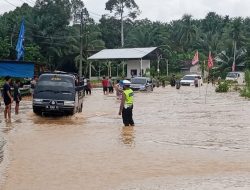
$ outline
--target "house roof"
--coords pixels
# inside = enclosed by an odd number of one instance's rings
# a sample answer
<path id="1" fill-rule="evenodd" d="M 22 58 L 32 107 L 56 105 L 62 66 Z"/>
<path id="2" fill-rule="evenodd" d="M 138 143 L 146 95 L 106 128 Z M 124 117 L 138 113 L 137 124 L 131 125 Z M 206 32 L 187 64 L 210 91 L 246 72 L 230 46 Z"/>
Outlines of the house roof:
<path id="1" fill-rule="evenodd" d="M 148 48 L 132 48 L 114 49 L 105 49 L 95 54 L 88 58 L 90 60 L 98 60 L 115 59 L 141 59 L 145 57 L 157 49 L 157 47 L 150 47 Z"/>

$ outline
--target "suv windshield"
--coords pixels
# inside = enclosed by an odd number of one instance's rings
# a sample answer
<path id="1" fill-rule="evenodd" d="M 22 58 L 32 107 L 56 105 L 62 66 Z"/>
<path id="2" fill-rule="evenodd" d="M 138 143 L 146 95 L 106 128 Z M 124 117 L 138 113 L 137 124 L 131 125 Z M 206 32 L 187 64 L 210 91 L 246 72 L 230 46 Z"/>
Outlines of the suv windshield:
<path id="1" fill-rule="evenodd" d="M 147 82 L 147 80 L 145 79 L 137 78 L 133 78 L 132 80 L 131 78 L 131 83 L 136 84 L 146 84 Z"/>
<path id="2" fill-rule="evenodd" d="M 184 76 L 183 80 L 195 80 L 195 76 Z"/>
<path id="3" fill-rule="evenodd" d="M 73 78 L 69 77 L 58 76 L 54 75 L 56 76 L 50 75 L 46 75 L 48 76 L 43 76 L 40 78 L 36 87 L 37 92 L 42 92 L 46 91 L 55 92 L 72 92 L 72 91 L 74 88 L 74 82 Z"/>
<path id="4" fill-rule="evenodd" d="M 227 77 L 232 78 L 236 78 L 237 77 L 236 73 L 229 73 L 228 72 Z"/>

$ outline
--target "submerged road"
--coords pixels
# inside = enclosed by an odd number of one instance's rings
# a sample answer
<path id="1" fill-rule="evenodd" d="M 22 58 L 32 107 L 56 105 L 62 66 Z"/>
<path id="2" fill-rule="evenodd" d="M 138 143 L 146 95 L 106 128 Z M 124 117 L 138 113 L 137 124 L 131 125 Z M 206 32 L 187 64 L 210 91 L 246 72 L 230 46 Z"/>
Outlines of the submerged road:
<path id="1" fill-rule="evenodd" d="M 85 97 L 84 104 L 84 112 L 70 117 L 42 117 L 36 116 L 32 113 L 30 100 L 21 102 L 21 114 L 15 117 L 10 125 L 2 121 L 0 125 L 6 141 L 4 156 L 4 160 L 1 165 L 3 169 L 0 177 L 5 180 L 0 189 L 7 190 L 151 190 L 212 190 L 216 189 L 239 190 L 250 190 L 250 184 L 250 102 L 240 97 L 238 93 L 216 94 L 212 86 L 208 88 L 207 104 L 205 104 L 205 87 L 198 89 L 191 87 L 182 87 L 179 91 L 174 88 L 167 87 L 157 89 L 152 93 L 136 93 L 134 113 L 135 127 L 123 127 L 121 118 L 118 114 L 119 103 L 113 95 L 103 96 L 101 90 L 94 90 L 93 95 Z"/>

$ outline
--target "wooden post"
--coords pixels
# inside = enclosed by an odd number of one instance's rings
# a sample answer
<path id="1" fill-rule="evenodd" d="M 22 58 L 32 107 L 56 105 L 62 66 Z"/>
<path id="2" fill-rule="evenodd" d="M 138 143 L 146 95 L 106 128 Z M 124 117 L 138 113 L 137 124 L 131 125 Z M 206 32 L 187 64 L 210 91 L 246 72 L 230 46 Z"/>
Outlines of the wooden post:
<path id="1" fill-rule="evenodd" d="M 143 76 L 142 69 L 142 59 L 141 57 L 140 64 L 140 76 L 142 77 Z"/>

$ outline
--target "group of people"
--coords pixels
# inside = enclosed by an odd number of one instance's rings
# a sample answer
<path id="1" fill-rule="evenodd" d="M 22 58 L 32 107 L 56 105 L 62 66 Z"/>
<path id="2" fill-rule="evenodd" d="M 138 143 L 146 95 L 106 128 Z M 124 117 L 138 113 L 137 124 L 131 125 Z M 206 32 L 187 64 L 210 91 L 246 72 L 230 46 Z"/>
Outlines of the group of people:
<path id="1" fill-rule="evenodd" d="M 104 95 L 106 95 L 110 93 L 113 93 L 114 91 L 114 83 L 112 79 L 112 77 L 107 78 L 104 76 L 102 80 L 102 84 L 103 90 Z"/>
<path id="2" fill-rule="evenodd" d="M 4 82 L 2 93 L 3 101 L 5 105 L 4 113 L 4 117 L 7 122 L 10 122 L 11 120 L 11 105 L 13 102 L 14 100 L 15 104 L 15 114 L 17 115 L 19 112 L 19 104 L 22 98 L 21 96 L 20 89 L 20 80 L 17 79 L 13 85 L 14 91 L 12 95 L 11 90 L 12 81 L 11 77 L 7 76 L 5 78 L 5 84 Z"/>
<path id="3" fill-rule="evenodd" d="M 90 80 L 86 78 L 84 78 L 83 82 L 84 80 L 84 90 L 86 95 L 91 95 L 92 91 L 92 86 Z"/>

